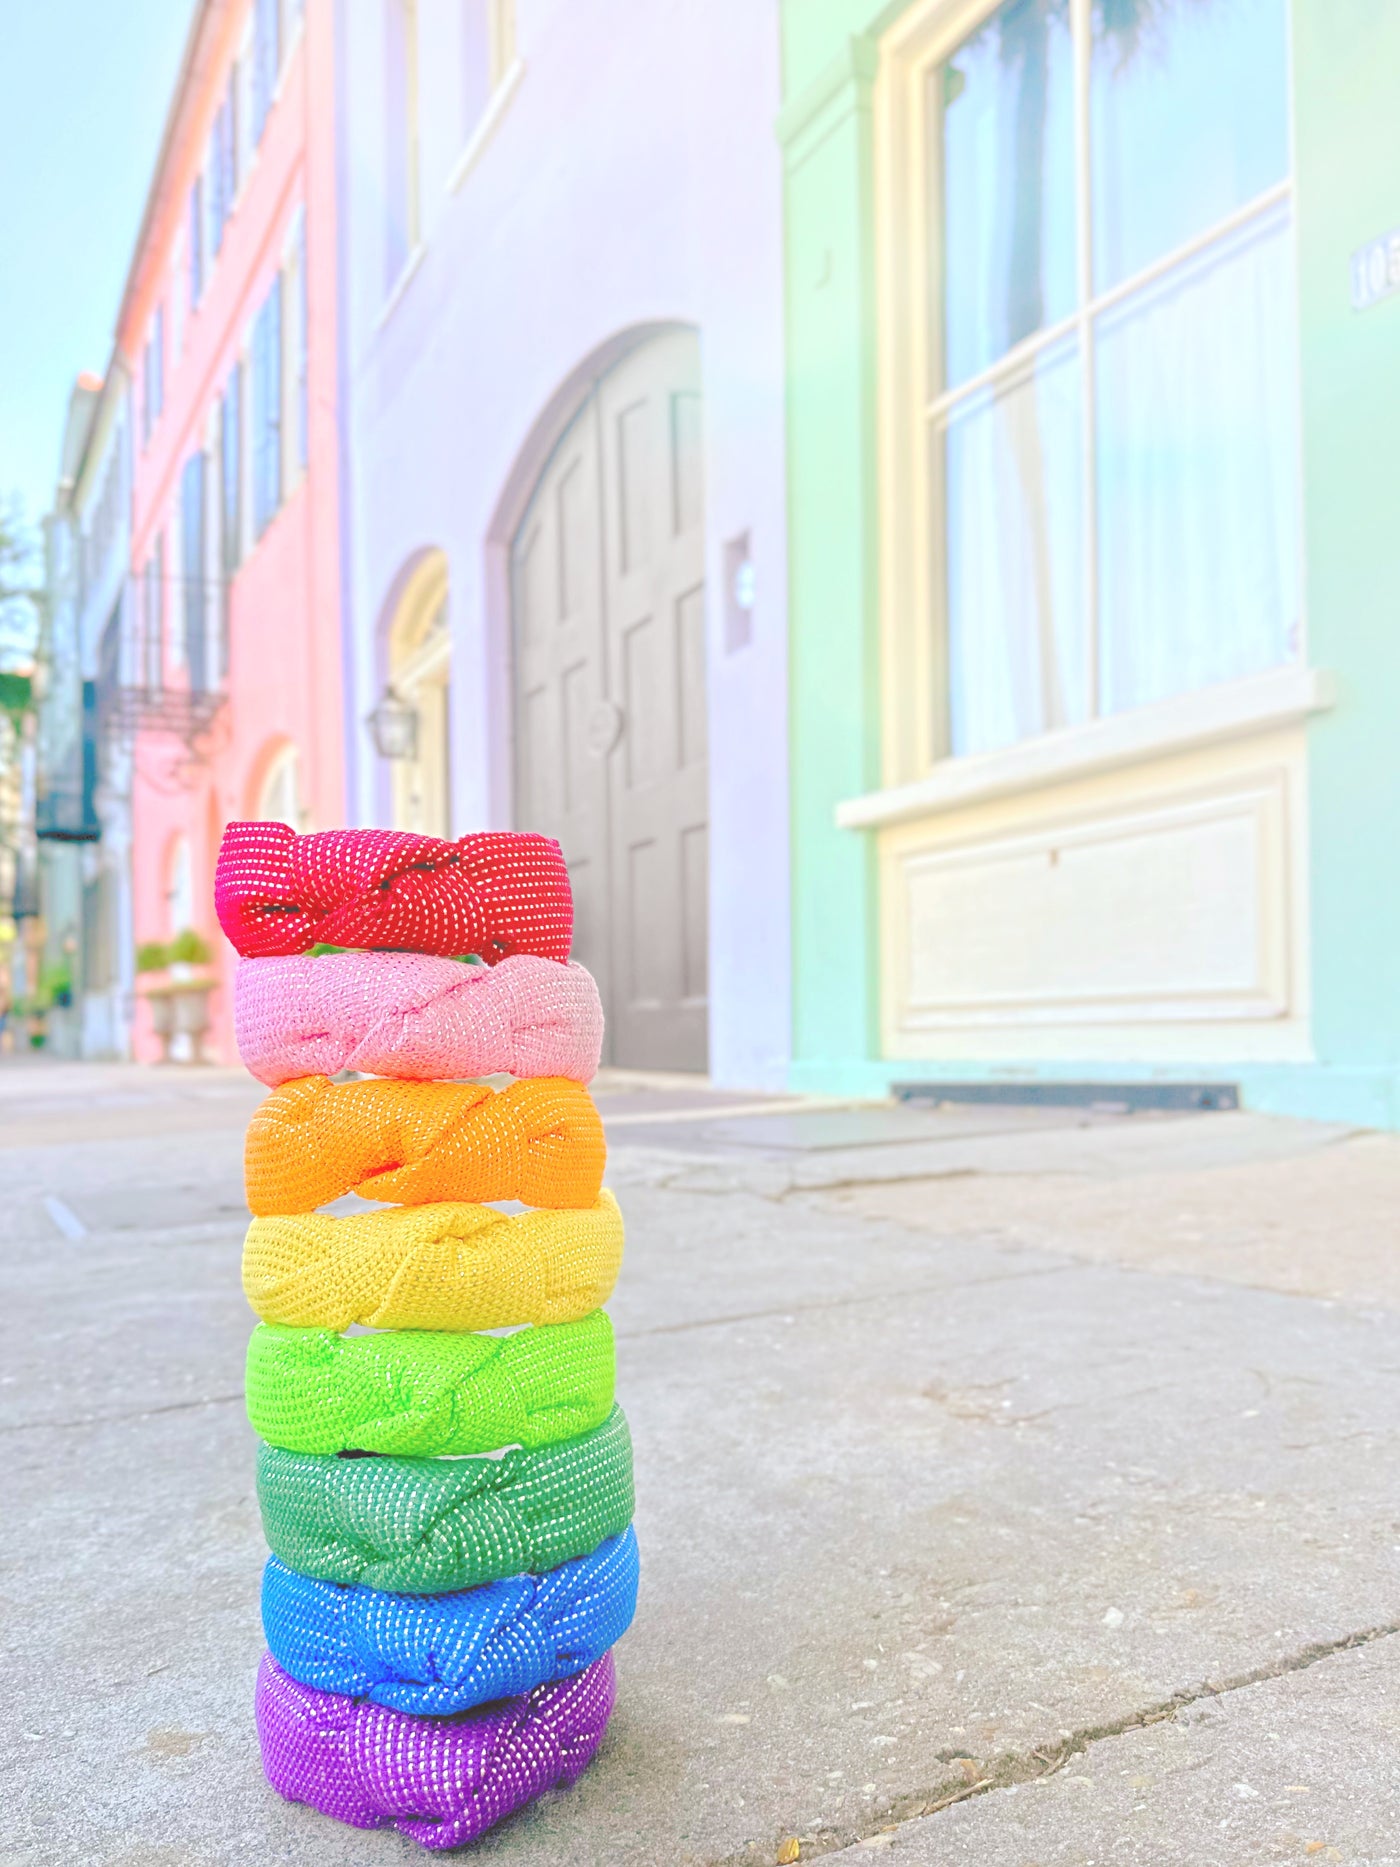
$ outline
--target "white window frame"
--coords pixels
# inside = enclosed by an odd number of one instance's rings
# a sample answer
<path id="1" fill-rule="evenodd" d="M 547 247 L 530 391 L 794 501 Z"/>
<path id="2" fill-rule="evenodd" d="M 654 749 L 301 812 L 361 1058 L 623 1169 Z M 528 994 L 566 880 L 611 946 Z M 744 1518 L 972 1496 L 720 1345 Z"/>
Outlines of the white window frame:
<path id="1" fill-rule="evenodd" d="M 307 474 L 309 463 L 309 317 L 306 253 L 306 219 L 303 207 L 296 208 L 283 246 L 282 285 L 282 385 L 281 434 L 283 503 Z"/>
<path id="2" fill-rule="evenodd" d="M 387 167 L 390 133 L 397 128 L 402 130 L 403 187 L 404 255 L 391 279 L 385 266 L 385 314 L 396 303 L 420 262 L 423 249 L 423 225 L 420 55 L 422 21 L 419 0 L 383 0 L 386 7 L 398 10 L 403 38 L 404 92 L 402 100 L 403 118 L 401 126 L 391 122 L 388 89 L 384 88 L 384 152 Z M 385 199 L 385 237 L 387 250 L 389 219 L 395 204 Z"/>
<path id="3" fill-rule="evenodd" d="M 286 408 L 286 281 L 280 269 L 269 280 L 256 308 L 246 340 L 250 361 L 248 376 L 249 425 L 247 429 L 252 477 L 251 549 L 255 549 L 276 519 L 287 499 L 285 418 Z M 266 439 L 263 422 L 267 412 L 265 386 L 260 379 L 259 363 L 267 356 L 258 330 L 268 312 L 274 293 L 279 295 L 276 355 L 278 374 L 276 402 L 277 439 L 276 456 L 278 479 L 277 496 L 265 509 L 261 495 L 260 470 Z"/>
<path id="4" fill-rule="evenodd" d="M 1001 0 L 928 0 L 907 14 L 882 40 L 873 101 L 879 367 L 878 387 L 880 520 L 882 765 L 884 786 L 941 789 L 927 781 L 941 767 L 993 759 L 999 772 L 1025 760 L 1028 777 L 1045 762 L 1037 750 L 1046 739 L 1123 734 L 1117 722 L 1134 716 L 1100 713 L 1098 670 L 1100 627 L 1094 474 L 1085 473 L 1083 532 L 1089 719 L 1081 725 L 1055 728 L 989 754 L 953 759 L 950 749 L 945 504 L 933 442 L 939 420 L 965 399 L 1026 371 L 1042 352 L 1073 335 L 1080 349 L 1082 458 L 1092 464 L 1096 414 L 1092 325 L 1111 307 L 1294 197 L 1294 166 L 1291 146 L 1288 178 L 1105 292 L 1093 295 L 1093 270 L 1089 115 L 1092 0 L 1069 0 L 1075 72 L 1076 262 L 1078 304 L 1070 315 L 1022 340 L 986 369 L 950 391 L 941 383 L 942 295 L 938 225 L 941 156 L 926 101 L 933 73 L 996 12 Z M 1189 739 L 1191 712 L 1210 688 L 1174 697 L 1163 706 Z M 872 826 L 880 814 L 844 806 L 842 820 Z M 1306 666 L 1306 618 L 1300 620 L 1299 666 Z M 1254 679 L 1282 692 L 1276 668 Z"/>
<path id="5" fill-rule="evenodd" d="M 489 0 L 490 54 L 490 95 L 483 111 L 467 134 L 467 139 L 448 176 L 446 187 L 449 195 L 460 188 L 488 145 L 514 96 L 524 75 L 524 64 L 518 49 L 515 0 Z"/>

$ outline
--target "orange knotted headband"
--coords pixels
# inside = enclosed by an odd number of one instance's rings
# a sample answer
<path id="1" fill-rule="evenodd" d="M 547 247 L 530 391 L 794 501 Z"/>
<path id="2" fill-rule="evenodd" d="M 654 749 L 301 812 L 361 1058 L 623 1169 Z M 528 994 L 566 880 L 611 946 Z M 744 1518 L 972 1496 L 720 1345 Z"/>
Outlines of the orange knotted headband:
<path id="1" fill-rule="evenodd" d="M 518 1082 L 498 1093 L 480 1085 L 372 1079 L 336 1085 L 322 1075 L 287 1082 L 264 1100 L 249 1124 L 244 1152 L 247 1201 L 254 1216 L 309 1212 L 353 1190 L 365 1198 L 411 1204 L 513 1200 L 538 1207 L 583 1208 L 593 1205 L 601 1188 L 606 1152 L 602 1122 L 586 1090 L 566 1078 L 539 1078 Z"/>

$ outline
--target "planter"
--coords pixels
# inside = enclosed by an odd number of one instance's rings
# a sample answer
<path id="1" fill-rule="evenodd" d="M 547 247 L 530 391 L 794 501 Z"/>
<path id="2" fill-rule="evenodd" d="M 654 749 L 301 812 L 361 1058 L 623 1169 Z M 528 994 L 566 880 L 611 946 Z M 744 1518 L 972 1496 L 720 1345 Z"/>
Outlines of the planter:
<path id="1" fill-rule="evenodd" d="M 209 996 L 217 982 L 210 978 L 172 977 L 168 983 L 149 987 L 144 994 L 151 1003 L 153 1028 L 162 1045 L 162 1062 L 186 1061 L 192 1063 L 203 1062 L 203 1041 L 210 1025 Z M 188 1039 L 189 1049 L 187 1057 L 180 1059 L 173 1053 L 176 1039 Z"/>

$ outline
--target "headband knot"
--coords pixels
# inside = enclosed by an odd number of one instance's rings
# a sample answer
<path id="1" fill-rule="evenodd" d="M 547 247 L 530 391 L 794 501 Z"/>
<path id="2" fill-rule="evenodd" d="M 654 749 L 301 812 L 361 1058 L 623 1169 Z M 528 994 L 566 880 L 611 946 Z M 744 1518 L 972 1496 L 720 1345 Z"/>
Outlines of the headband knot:
<path id="1" fill-rule="evenodd" d="M 258 821 L 229 823 L 222 837 L 215 874 L 215 907 L 221 927 L 235 949 L 243 956 L 297 955 L 320 943 L 344 947 L 404 949 L 444 956 L 475 954 L 490 964 L 519 952 L 566 961 L 572 939 L 572 896 L 562 851 L 554 840 L 531 833 L 481 832 L 452 841 L 394 830 L 336 830 L 299 835 L 283 823 Z"/>

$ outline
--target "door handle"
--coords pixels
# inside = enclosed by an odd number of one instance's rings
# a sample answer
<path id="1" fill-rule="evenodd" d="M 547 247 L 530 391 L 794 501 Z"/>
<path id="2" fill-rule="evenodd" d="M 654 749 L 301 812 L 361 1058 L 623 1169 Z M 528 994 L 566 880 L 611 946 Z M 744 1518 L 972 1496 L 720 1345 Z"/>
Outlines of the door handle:
<path id="1" fill-rule="evenodd" d="M 605 699 L 598 702 L 589 713 L 586 729 L 586 742 L 589 753 L 595 758 L 601 760 L 609 755 L 621 738 L 626 719 L 621 708 L 613 701 Z"/>

